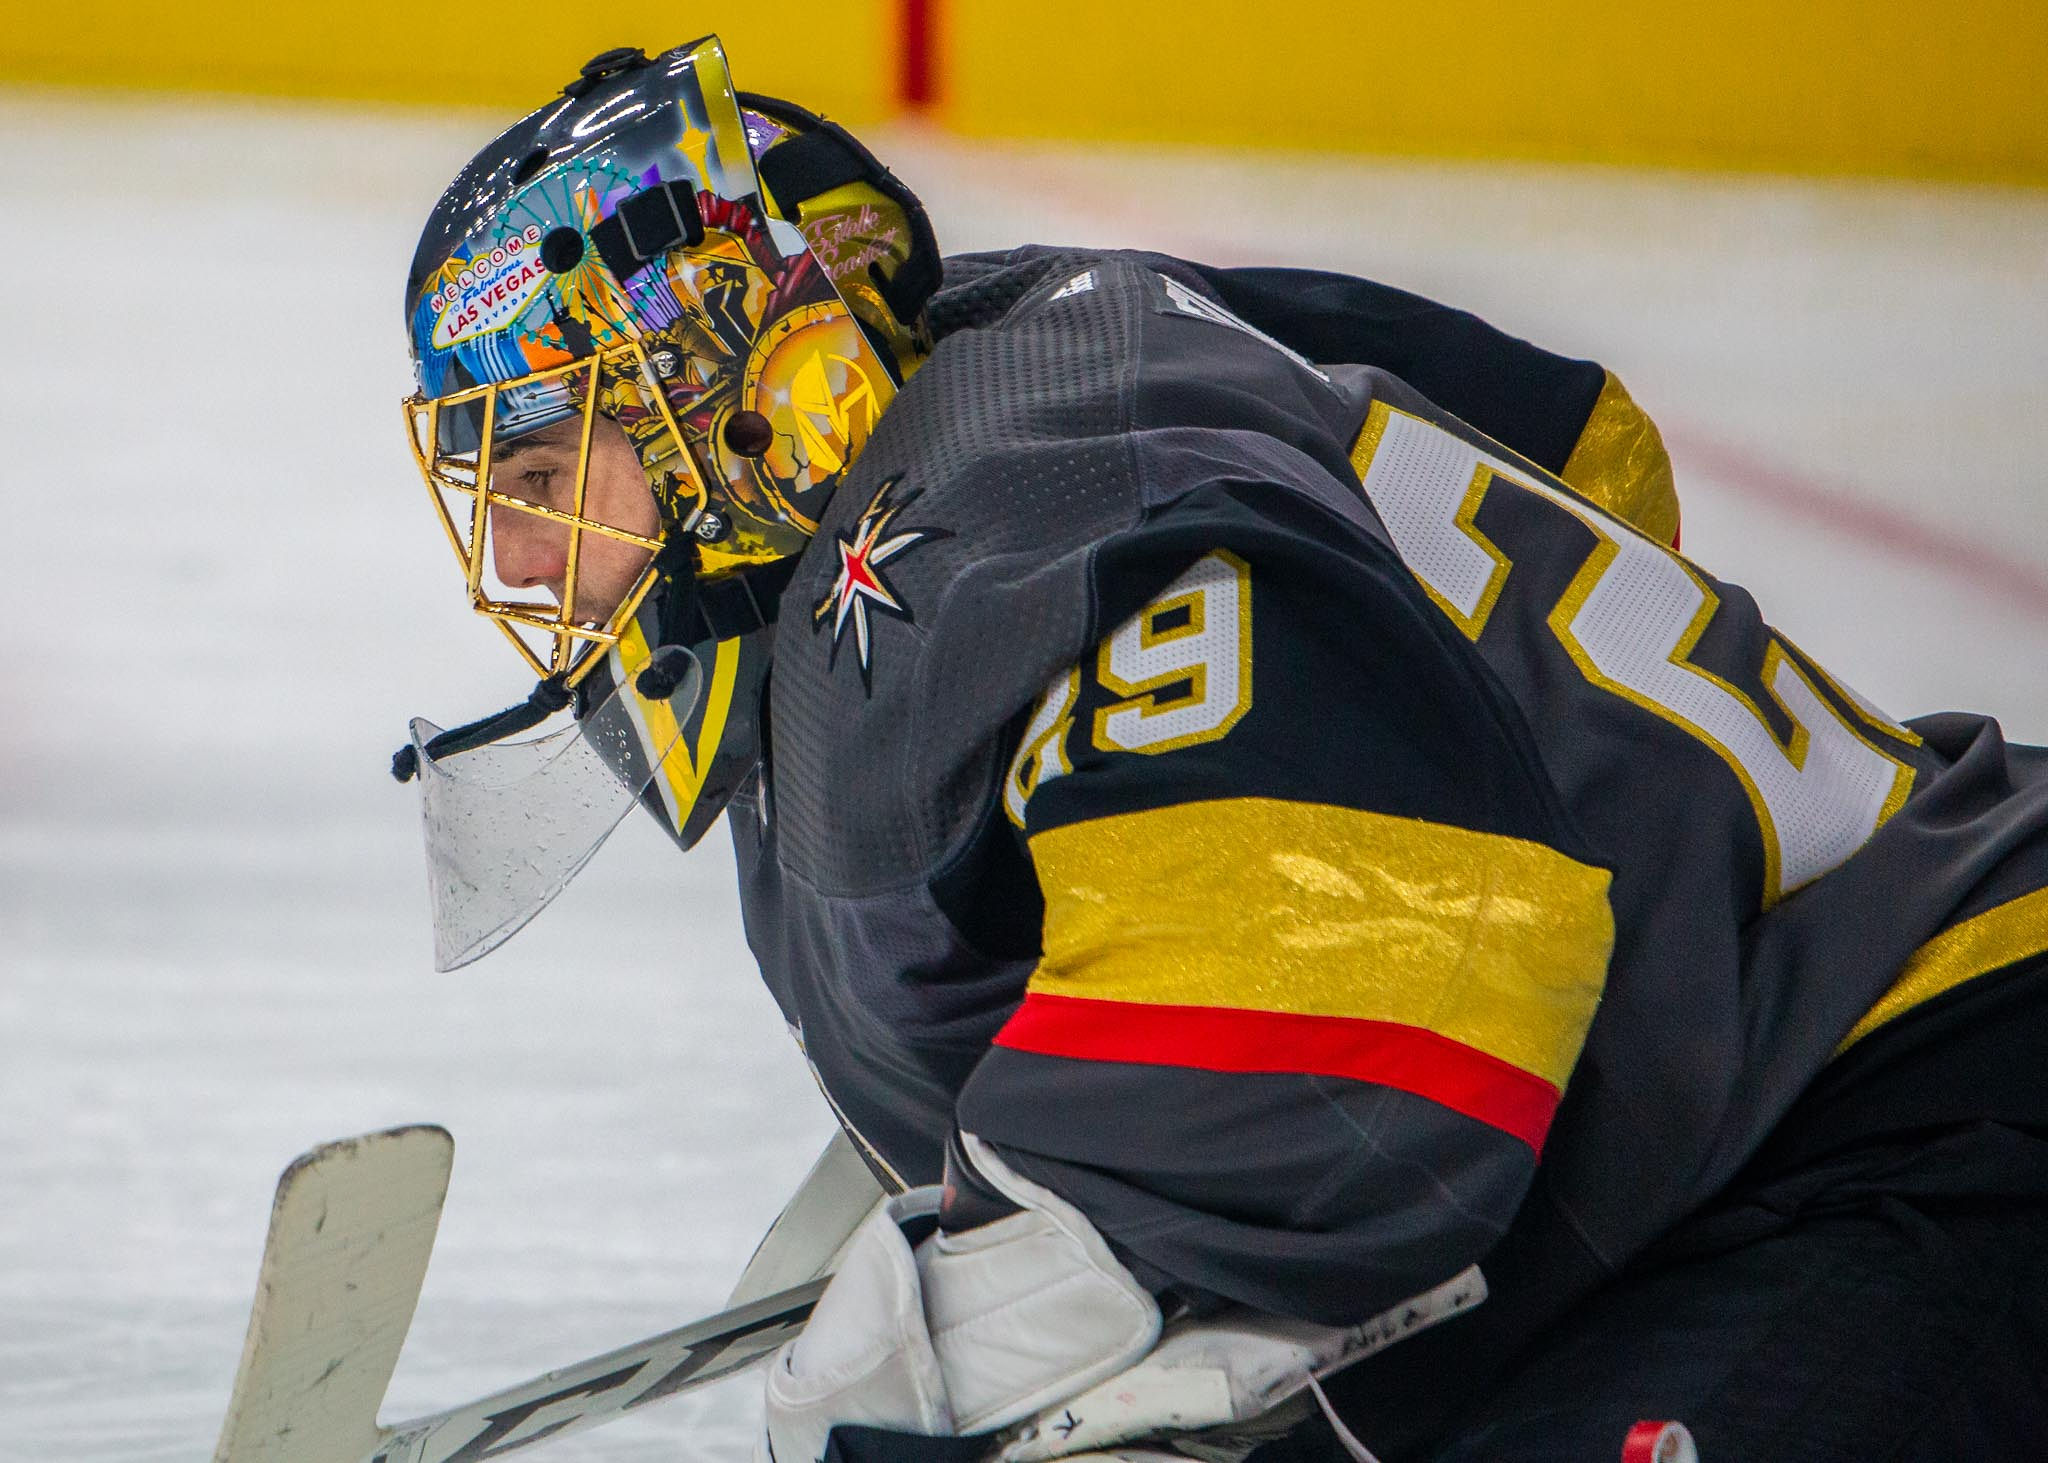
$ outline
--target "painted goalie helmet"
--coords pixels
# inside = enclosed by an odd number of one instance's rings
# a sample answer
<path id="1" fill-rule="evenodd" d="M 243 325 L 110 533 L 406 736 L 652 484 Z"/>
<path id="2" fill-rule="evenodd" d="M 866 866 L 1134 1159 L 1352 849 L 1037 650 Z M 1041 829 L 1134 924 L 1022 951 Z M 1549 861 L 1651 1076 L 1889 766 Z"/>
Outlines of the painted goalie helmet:
<path id="1" fill-rule="evenodd" d="M 940 278 L 936 245 L 918 200 L 845 131 L 788 103 L 734 91 L 719 41 L 708 37 L 652 58 L 624 49 L 595 57 L 558 98 L 504 131 L 461 171 L 428 219 L 409 274 L 404 305 L 418 390 L 404 403 L 408 438 L 476 611 L 497 623 L 541 682 L 525 705 L 449 732 L 419 720 L 393 771 L 421 779 L 439 969 L 466 963 L 506 940 L 562 888 L 636 801 L 648 807 L 685 848 L 694 844 L 756 765 L 759 705 L 778 596 L 821 513 L 896 391 L 930 348 L 923 306 Z M 562 708 L 574 708 L 575 726 L 537 740 L 510 742 Z"/>

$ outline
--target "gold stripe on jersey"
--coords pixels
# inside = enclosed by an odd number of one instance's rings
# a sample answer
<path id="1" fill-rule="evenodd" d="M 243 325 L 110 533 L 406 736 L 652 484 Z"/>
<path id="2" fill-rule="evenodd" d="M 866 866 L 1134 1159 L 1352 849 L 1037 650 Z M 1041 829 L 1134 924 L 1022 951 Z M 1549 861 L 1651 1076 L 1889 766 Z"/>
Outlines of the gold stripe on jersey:
<path id="1" fill-rule="evenodd" d="M 1834 1052 L 1837 1056 L 1881 1026 L 1924 1003 L 1971 980 L 2048 950 L 2048 889 L 2041 889 L 1994 907 L 1953 926 L 1919 948 L 1908 960 L 1896 982 L 1850 1031 Z"/>
<path id="2" fill-rule="evenodd" d="M 1663 545 L 1676 545 L 1680 525 L 1680 511 L 1670 459 L 1654 421 L 1635 404 L 1620 380 L 1611 371 L 1560 475 L 1563 481 L 1595 504 L 1627 522 Z"/>
<path id="3" fill-rule="evenodd" d="M 1438 1033 L 1562 1087 L 1573 1068 L 1602 991 L 1613 940 L 1608 871 L 1582 864 L 1538 843 L 1417 820 L 1318 804 L 1243 798 L 1189 803 L 1064 825 L 1031 836 L 1029 845 L 1046 901 L 1043 957 L 1028 986 L 1032 994 L 1160 1006 L 1203 1007 L 1395 1023 Z"/>

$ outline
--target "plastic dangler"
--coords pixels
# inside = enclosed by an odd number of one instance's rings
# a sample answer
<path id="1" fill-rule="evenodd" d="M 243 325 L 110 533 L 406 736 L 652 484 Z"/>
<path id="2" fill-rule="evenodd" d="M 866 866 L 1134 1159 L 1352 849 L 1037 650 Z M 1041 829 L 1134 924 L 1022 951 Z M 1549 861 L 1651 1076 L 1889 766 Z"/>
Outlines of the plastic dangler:
<path id="1" fill-rule="evenodd" d="M 637 699 L 627 690 L 616 690 L 569 727 L 525 741 L 492 743 L 435 760 L 425 747 L 442 729 L 421 718 L 410 723 L 418 770 L 437 971 L 448 971 L 474 961 L 509 939 L 555 898 L 639 800 L 674 746 L 686 715 L 661 718 L 655 731 Z M 670 704 L 687 713 L 703 692 L 702 670 L 692 661 Z"/>

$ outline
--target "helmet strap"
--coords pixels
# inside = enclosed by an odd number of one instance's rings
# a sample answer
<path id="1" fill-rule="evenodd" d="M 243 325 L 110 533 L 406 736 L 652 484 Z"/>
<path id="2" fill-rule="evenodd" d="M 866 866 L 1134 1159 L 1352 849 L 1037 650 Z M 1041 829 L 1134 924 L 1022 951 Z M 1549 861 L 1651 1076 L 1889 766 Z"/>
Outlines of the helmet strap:
<path id="1" fill-rule="evenodd" d="M 782 594 L 792 580 L 799 556 L 790 555 L 710 581 L 697 578 L 695 545 L 680 538 L 662 549 L 654 562 L 665 590 L 658 621 L 659 643 L 634 681 L 635 689 L 648 700 L 667 700 L 687 674 L 693 645 L 741 637 L 772 625 L 778 617 Z M 572 704 L 577 694 L 560 674 L 540 681 L 523 703 L 440 733 L 425 744 L 426 756 L 437 761 L 521 734 Z M 393 754 L 390 771 L 397 782 L 409 782 L 419 773 L 417 750 L 409 743 Z"/>
<path id="2" fill-rule="evenodd" d="M 589 230 L 589 238 L 613 276 L 623 282 L 673 248 L 699 246 L 705 238 L 705 228 L 693 188 L 672 181 L 628 197 L 612 214 Z"/>
<path id="3" fill-rule="evenodd" d="M 694 547 L 684 541 L 665 547 L 655 561 L 664 589 L 658 624 L 658 642 L 648 662 L 635 679 L 635 689 L 649 700 L 666 700 L 687 673 L 691 646 L 741 637 L 772 625 L 778 616 L 782 594 L 794 576 L 798 556 L 790 555 L 705 582 L 696 576 Z M 674 567 L 662 563 L 676 549 Z"/>
<path id="4" fill-rule="evenodd" d="M 522 703 L 464 725 L 443 731 L 425 744 L 426 755 L 434 761 L 516 736 L 569 706 L 575 695 L 559 675 L 542 680 Z M 409 743 L 392 756 L 391 775 L 401 783 L 410 781 L 419 771 L 416 748 Z"/>

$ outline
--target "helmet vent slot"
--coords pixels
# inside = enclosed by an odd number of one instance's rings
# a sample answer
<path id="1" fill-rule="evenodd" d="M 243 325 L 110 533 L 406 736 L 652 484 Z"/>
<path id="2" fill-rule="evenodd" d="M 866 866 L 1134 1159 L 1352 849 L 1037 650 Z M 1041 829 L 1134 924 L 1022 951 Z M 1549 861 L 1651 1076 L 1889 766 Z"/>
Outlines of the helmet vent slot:
<path id="1" fill-rule="evenodd" d="M 611 78 L 650 65 L 652 61 L 637 47 L 617 47 L 600 53 L 582 65 L 578 78 L 563 88 L 564 94 L 572 98 L 581 98 Z"/>
<path id="2" fill-rule="evenodd" d="M 542 147 L 529 152 L 519 163 L 512 174 L 512 181 L 515 186 L 527 183 L 545 166 L 550 156 L 549 149 Z"/>

